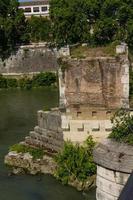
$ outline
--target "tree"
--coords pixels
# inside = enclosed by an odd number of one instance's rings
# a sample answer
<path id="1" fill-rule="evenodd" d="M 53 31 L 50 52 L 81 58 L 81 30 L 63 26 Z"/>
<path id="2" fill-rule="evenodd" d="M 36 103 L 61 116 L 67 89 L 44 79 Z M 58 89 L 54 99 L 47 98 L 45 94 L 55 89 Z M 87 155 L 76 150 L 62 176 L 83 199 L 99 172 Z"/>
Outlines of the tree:
<path id="1" fill-rule="evenodd" d="M 31 41 L 37 42 L 40 41 L 48 41 L 52 39 L 51 36 L 51 21 L 49 19 L 42 17 L 37 17 L 33 16 L 28 20 L 29 32 Z"/>
<path id="2" fill-rule="evenodd" d="M 70 44 L 78 42 L 85 42 L 89 37 L 89 33 L 90 27 L 88 22 L 87 13 L 87 5 L 85 0 L 79 1 L 81 0 L 51 0 L 50 10 L 50 14 L 53 26 L 53 36 L 58 44 Z"/>
<path id="3" fill-rule="evenodd" d="M 113 139 L 119 142 L 122 142 L 127 143 L 131 145 L 133 145 L 133 117 L 130 112 L 129 110 L 125 109 L 121 109 L 117 111 L 114 115 L 112 119 L 113 127 L 112 126 L 112 131 L 109 136 L 109 138 Z"/>
<path id="4" fill-rule="evenodd" d="M 127 42 L 130 48 L 133 48 L 133 21 L 131 20 L 129 20 L 127 24 Z"/>
<path id="5" fill-rule="evenodd" d="M 8 56 L 13 50 L 17 43 L 18 44 L 28 42 L 28 35 L 26 31 L 27 27 L 27 23 L 24 16 L 23 11 L 18 8 L 19 4 L 17 0 L 0 0 L 0 39 L 0 56 L 3 57 Z"/>
<path id="6" fill-rule="evenodd" d="M 77 0 L 50 0 L 50 16 L 52 21 L 53 27 L 53 35 L 55 40 L 57 44 L 62 44 L 60 45 L 86 42 L 93 45 L 105 45 L 115 40 L 124 42 L 128 42 L 129 46 L 133 48 L 132 42 L 130 42 L 130 35 L 132 40 L 132 34 L 133 30 L 132 29 L 133 9 L 133 1 L 129 0 L 81 0 L 83 1 Z"/>
<path id="7" fill-rule="evenodd" d="M 99 45 L 103 45 L 114 41 L 116 35 L 118 30 L 118 26 L 116 22 L 116 21 L 111 18 L 106 18 L 98 20 L 97 21 L 94 26 L 94 35 L 93 35 L 95 43 Z"/>

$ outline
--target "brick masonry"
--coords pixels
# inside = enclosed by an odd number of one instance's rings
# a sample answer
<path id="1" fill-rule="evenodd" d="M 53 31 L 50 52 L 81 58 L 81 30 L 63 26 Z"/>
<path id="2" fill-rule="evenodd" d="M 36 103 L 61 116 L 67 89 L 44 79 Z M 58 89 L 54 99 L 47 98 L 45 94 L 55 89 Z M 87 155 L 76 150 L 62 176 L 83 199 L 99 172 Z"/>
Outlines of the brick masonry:
<path id="1" fill-rule="evenodd" d="M 84 59 L 70 58 L 64 58 L 63 61 L 68 64 L 64 73 L 59 72 L 60 86 L 60 104 L 67 108 L 67 112 L 69 112 L 73 115 L 75 113 L 80 114 L 84 117 L 85 113 L 91 110 L 95 111 L 100 110 L 114 110 L 123 107 L 129 108 L 129 69 L 128 50 L 126 46 L 119 51 L 118 50 L 121 46 L 118 47 L 117 48 L 117 52 L 116 56 L 112 57 L 88 57 Z"/>

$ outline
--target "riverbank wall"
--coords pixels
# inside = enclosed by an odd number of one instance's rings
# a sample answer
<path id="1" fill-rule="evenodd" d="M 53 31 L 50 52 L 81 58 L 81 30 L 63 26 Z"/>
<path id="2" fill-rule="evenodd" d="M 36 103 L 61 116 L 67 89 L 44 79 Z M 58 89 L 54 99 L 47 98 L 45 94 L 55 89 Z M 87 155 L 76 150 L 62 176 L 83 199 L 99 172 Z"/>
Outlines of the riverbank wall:
<path id="1" fill-rule="evenodd" d="M 2 74 L 5 76 L 9 76 L 14 77 L 16 78 L 20 76 L 22 77 L 23 75 L 32 76 L 32 74 L 35 74 L 40 72 L 53 71 L 51 72 L 57 71 L 57 57 L 64 56 L 66 56 L 70 54 L 69 49 L 68 47 L 61 48 L 59 49 L 47 47 L 49 46 L 45 43 L 33 43 L 33 44 L 16 47 L 16 49 L 10 56 L 5 59 L 4 60 L 0 59 L 0 74 Z"/>

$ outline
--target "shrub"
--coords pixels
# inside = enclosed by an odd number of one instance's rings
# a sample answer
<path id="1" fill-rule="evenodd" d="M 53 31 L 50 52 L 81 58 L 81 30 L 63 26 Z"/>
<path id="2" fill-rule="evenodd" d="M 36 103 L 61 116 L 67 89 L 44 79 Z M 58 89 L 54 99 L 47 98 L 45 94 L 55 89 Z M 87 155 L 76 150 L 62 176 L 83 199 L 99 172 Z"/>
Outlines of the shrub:
<path id="1" fill-rule="evenodd" d="M 13 78 L 8 78 L 7 81 L 7 87 L 10 88 L 14 88 L 18 87 L 18 83 L 17 79 Z"/>
<path id="2" fill-rule="evenodd" d="M 19 87 L 21 89 L 31 89 L 33 87 L 37 87 L 50 86 L 55 84 L 57 80 L 56 74 L 52 72 L 47 72 L 43 73 L 40 73 L 36 75 L 31 79 L 27 77 L 26 76 L 18 80 L 14 78 L 6 78 L 2 76 L 4 75 L 0 75 L 0 88 L 14 88 Z"/>
<path id="3" fill-rule="evenodd" d="M 62 151 L 56 155 L 55 160 L 57 163 L 58 167 L 55 175 L 63 184 L 67 184 L 70 179 L 71 181 L 71 177 L 80 181 L 84 181 L 90 176 L 94 175 L 96 172 L 96 166 L 94 163 L 92 153 L 95 143 L 92 139 L 91 135 L 87 140 L 85 146 L 79 146 L 78 144 L 74 145 L 70 142 L 66 142 Z"/>
<path id="4" fill-rule="evenodd" d="M 18 153 L 25 153 L 29 152 L 33 157 L 33 159 L 39 159 L 43 158 L 44 153 L 43 149 L 37 149 L 23 145 L 24 144 L 16 144 L 12 146 L 11 146 L 9 150 L 10 151 L 16 151 Z"/>
<path id="5" fill-rule="evenodd" d="M 115 139 L 115 140 L 119 142 L 123 142 L 133 145 L 133 116 L 131 115 L 129 110 L 123 109 L 119 109 L 121 110 L 118 110 L 115 114 L 112 119 L 113 126 L 111 134 L 110 133 L 109 138 Z"/>
<path id="6" fill-rule="evenodd" d="M 51 85 L 55 84 L 56 80 L 56 74 L 51 72 L 44 72 L 46 73 L 41 73 L 34 76 L 33 77 L 33 86 L 51 86 Z"/>
<path id="7" fill-rule="evenodd" d="M 26 77 L 23 78 L 22 78 L 18 81 L 19 83 L 18 84 L 21 89 L 31 89 L 32 87 L 32 80 Z"/>
<path id="8" fill-rule="evenodd" d="M 0 75 L 0 88 L 7 88 L 7 79 L 2 76 L 4 75 Z"/>

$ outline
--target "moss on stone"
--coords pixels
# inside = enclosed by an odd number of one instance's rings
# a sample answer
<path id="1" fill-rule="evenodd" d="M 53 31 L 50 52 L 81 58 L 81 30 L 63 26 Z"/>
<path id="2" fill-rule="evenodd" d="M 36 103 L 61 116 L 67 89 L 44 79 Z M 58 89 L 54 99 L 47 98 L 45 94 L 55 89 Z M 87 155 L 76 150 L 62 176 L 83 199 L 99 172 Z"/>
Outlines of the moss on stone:
<path id="1" fill-rule="evenodd" d="M 16 144 L 12 146 L 9 148 L 9 151 L 16 151 L 18 153 L 30 153 L 33 157 L 33 159 L 42 159 L 44 155 L 44 153 L 43 149 L 39 148 L 35 148 L 31 147 L 21 144 Z"/>
<path id="2" fill-rule="evenodd" d="M 78 45 L 80 46 L 71 48 L 71 57 L 74 58 L 82 59 L 88 57 L 98 57 L 102 56 L 100 57 L 109 56 L 116 56 L 116 47 L 117 43 L 115 42 L 111 44 L 110 45 L 97 47 L 84 46 Z"/>

